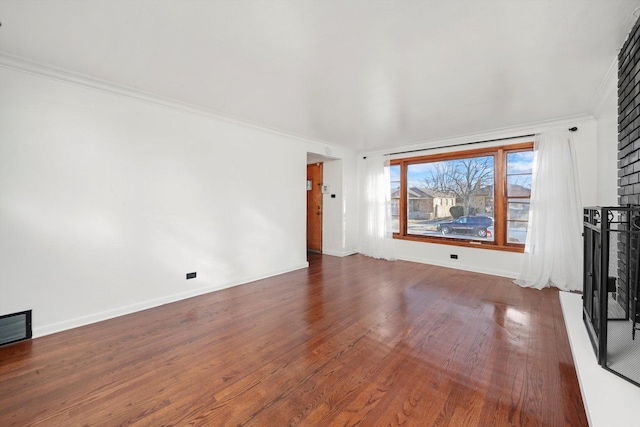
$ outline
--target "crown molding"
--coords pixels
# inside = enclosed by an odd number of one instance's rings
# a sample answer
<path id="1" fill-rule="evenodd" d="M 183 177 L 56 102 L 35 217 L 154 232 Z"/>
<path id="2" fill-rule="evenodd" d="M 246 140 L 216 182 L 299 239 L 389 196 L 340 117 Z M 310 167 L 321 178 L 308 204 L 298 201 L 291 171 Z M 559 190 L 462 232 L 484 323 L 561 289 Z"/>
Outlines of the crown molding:
<path id="1" fill-rule="evenodd" d="M 445 149 L 449 146 L 459 144 L 505 138 L 513 138 L 523 134 L 537 133 L 552 130 L 563 127 L 569 127 L 578 126 L 582 123 L 595 120 L 593 116 L 589 114 L 580 114 L 554 119 L 528 123 L 507 127 L 499 128 L 481 132 L 460 135 L 447 138 L 427 140 L 398 147 L 388 147 L 384 149 L 370 150 L 363 150 L 357 153 L 361 155 L 387 154 L 394 152 L 441 148 Z"/>
<path id="2" fill-rule="evenodd" d="M 612 97 L 617 97 L 618 75 L 618 58 L 616 54 L 604 77 L 594 95 L 590 103 L 589 113 L 596 118 L 601 116 Z"/>
<path id="3" fill-rule="evenodd" d="M 222 121 L 249 128 L 310 143 L 336 146 L 329 142 L 300 135 L 265 126 L 227 115 L 195 105 L 186 103 L 122 85 L 40 62 L 26 58 L 0 50 L 0 67 L 6 68 L 86 88 L 121 97 L 135 100 L 158 106 Z"/>

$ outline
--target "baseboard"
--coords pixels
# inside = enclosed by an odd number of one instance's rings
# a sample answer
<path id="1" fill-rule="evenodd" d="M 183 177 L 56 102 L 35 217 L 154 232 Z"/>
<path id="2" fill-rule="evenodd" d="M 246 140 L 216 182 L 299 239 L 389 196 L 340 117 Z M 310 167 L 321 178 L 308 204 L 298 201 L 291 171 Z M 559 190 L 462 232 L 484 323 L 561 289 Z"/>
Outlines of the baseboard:
<path id="1" fill-rule="evenodd" d="M 33 327 L 33 338 L 40 337 L 67 330 L 103 321 L 144 310 L 156 307 L 189 298 L 245 284 L 306 268 L 310 265 L 307 261 L 303 263 L 286 269 L 273 271 L 266 274 L 244 278 L 236 282 L 219 286 L 198 288 L 183 292 L 120 307 L 85 316 L 75 318 L 52 324 L 37 327 Z"/>
<path id="2" fill-rule="evenodd" d="M 457 263 L 440 262 L 428 261 L 423 259 L 410 257 L 397 257 L 401 260 L 419 263 L 460 270 L 503 277 L 513 279 L 517 278 L 516 277 L 513 272 L 502 270 L 487 268 L 480 268 L 480 267 Z"/>
<path id="3" fill-rule="evenodd" d="M 359 252 L 356 250 L 352 250 L 339 252 L 335 251 L 327 250 L 323 250 L 323 255 L 328 255 L 338 257 L 344 257 L 356 254 Z"/>

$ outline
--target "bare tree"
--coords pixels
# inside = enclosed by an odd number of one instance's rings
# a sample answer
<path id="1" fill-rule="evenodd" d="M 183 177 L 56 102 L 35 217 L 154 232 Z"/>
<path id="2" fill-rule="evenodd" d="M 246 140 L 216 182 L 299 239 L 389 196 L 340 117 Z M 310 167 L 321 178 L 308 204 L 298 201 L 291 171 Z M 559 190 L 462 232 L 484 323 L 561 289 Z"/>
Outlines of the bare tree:
<path id="1" fill-rule="evenodd" d="M 494 161 L 493 157 L 489 156 L 438 162 L 432 164 L 432 169 L 427 177 L 423 179 L 425 187 L 431 190 L 446 194 L 452 194 L 456 196 L 456 203 L 460 203 L 464 208 L 465 214 L 469 214 L 473 199 L 480 189 L 492 185 L 494 180 Z"/>

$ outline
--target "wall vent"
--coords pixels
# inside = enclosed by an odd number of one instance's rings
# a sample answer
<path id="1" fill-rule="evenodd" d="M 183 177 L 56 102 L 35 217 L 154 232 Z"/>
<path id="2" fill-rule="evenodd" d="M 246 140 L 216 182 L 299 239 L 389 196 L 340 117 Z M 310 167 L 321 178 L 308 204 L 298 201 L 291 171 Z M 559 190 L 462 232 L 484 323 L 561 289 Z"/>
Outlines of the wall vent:
<path id="1" fill-rule="evenodd" d="M 0 316 L 0 345 L 8 344 L 14 342 L 28 339 L 32 337 L 32 313 L 31 309 L 26 311 Z"/>

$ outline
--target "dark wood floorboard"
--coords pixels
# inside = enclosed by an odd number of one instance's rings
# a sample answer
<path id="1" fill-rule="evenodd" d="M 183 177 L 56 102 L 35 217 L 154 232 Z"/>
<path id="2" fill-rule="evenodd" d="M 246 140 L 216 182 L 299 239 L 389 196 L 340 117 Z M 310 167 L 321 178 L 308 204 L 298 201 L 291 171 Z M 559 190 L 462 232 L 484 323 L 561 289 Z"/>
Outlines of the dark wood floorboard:
<path id="1" fill-rule="evenodd" d="M 246 425 L 265 426 L 388 426 L 588 426 L 556 289 L 534 290 L 517 287 L 509 279 L 401 261 L 387 262 L 358 255 L 342 258 L 310 254 L 309 268 L 37 339 L 0 347 L 0 426 L 83 426 L 87 425 L 216 426 Z"/>

